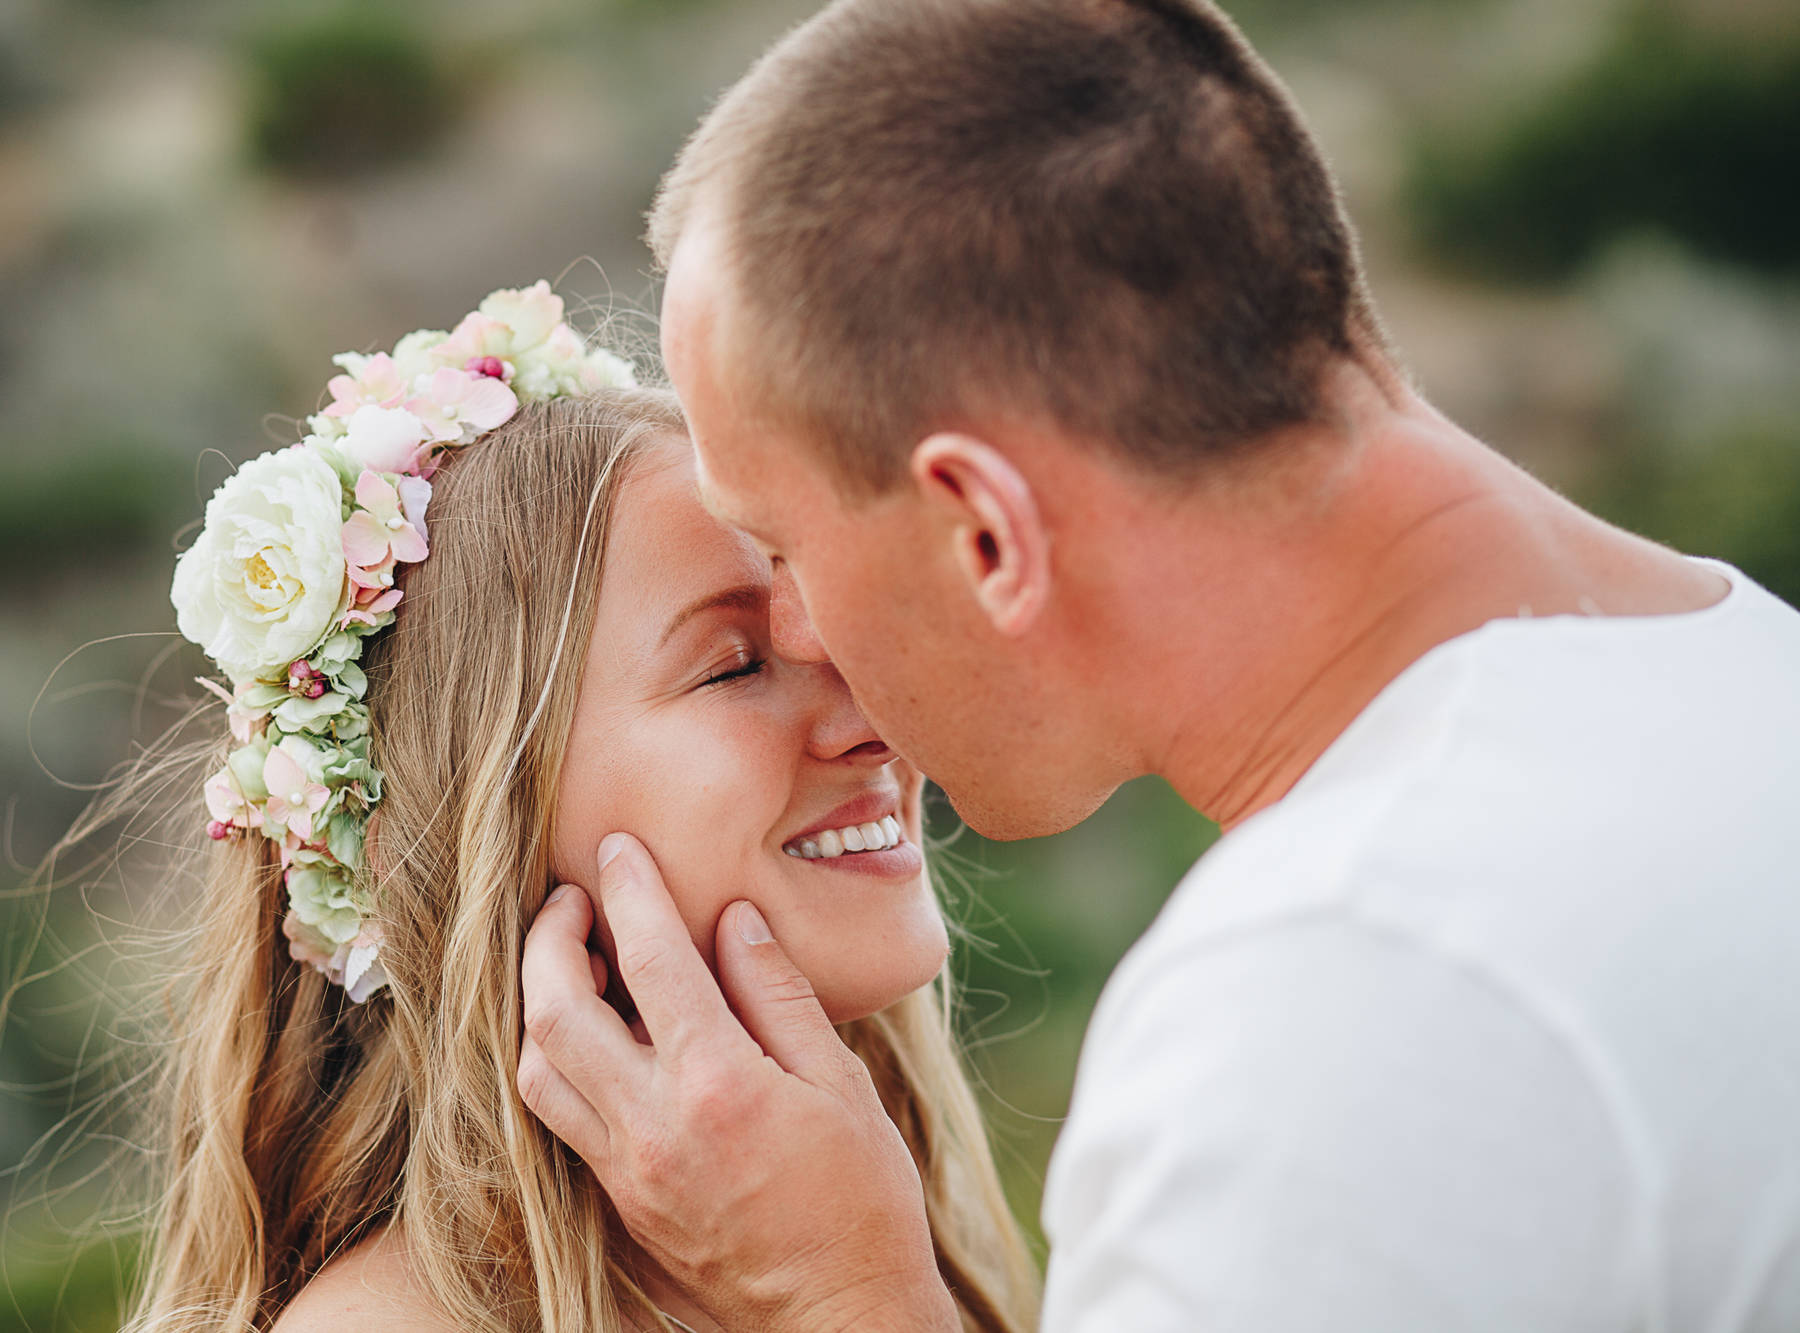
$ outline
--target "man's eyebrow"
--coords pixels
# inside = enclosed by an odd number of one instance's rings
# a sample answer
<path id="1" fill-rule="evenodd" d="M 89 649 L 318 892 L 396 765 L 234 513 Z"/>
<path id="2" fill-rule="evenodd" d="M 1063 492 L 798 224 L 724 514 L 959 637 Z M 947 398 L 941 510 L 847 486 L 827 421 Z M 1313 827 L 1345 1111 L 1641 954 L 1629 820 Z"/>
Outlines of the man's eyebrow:
<path id="1" fill-rule="evenodd" d="M 706 594 L 684 607 L 670 621 L 659 640 L 658 647 L 662 647 L 691 618 L 711 609 L 722 608 L 755 611 L 766 608 L 768 595 L 765 586 L 746 584 Z"/>

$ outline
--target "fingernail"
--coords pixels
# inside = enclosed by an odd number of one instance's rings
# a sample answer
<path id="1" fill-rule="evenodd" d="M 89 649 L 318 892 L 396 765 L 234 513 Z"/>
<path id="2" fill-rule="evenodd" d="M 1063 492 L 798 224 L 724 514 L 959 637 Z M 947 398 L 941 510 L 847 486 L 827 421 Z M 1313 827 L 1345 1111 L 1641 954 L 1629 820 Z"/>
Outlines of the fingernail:
<path id="1" fill-rule="evenodd" d="M 597 869 L 603 873 L 611 862 L 616 859 L 625 848 L 626 838 L 623 834 L 613 833 L 604 838 L 597 850 Z"/>
<path id="2" fill-rule="evenodd" d="M 737 929 L 740 936 L 746 943 L 753 945 L 765 944 L 771 942 L 773 937 L 763 916 L 753 903 L 745 901 L 738 904 L 736 919 Z"/>
<path id="3" fill-rule="evenodd" d="M 545 907 L 553 904 L 564 898 L 571 890 L 572 886 L 565 884 L 556 887 L 546 898 Z"/>

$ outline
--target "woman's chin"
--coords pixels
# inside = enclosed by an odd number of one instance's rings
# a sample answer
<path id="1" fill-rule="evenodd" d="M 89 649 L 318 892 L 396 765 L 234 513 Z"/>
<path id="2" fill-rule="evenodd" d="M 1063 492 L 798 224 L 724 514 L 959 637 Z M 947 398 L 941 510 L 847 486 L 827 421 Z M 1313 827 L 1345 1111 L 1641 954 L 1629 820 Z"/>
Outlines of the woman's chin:
<path id="1" fill-rule="evenodd" d="M 846 959 L 833 960 L 834 965 L 809 974 L 822 1007 L 832 1024 L 843 1024 L 876 1014 L 933 982 L 941 971 L 949 953 L 948 937 L 941 918 L 934 915 L 931 925 L 918 938 L 906 941 L 903 958 L 900 949 L 889 950 L 867 967 L 854 968 L 844 966 Z"/>

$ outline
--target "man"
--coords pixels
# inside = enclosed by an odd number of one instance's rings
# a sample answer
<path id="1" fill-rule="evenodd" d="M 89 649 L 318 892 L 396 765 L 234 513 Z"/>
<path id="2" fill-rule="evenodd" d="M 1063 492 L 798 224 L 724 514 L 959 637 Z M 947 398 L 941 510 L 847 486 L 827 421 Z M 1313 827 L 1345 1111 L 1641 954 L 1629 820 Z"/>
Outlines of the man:
<path id="1" fill-rule="evenodd" d="M 1129 777 L 1156 772 L 1227 831 L 1111 979 L 1092 1024 L 1043 1206 L 1050 1241 L 1046 1330 L 1768 1330 L 1800 1328 L 1800 820 L 1800 617 L 1740 575 L 1625 535 L 1562 500 L 1441 416 L 1410 387 L 1385 343 L 1330 176 L 1277 80 L 1206 0 L 842 0 L 780 42 L 711 113 L 664 184 L 651 235 L 666 270 L 664 356 L 691 419 L 705 500 L 774 559 L 773 638 L 783 656 L 836 662 L 879 732 L 941 784 L 971 826 L 1006 839 L 1069 827 Z M 730 1329 L 951 1329 L 957 1322 L 932 1261 L 915 1178 L 872 1094 L 752 908 L 738 904 L 719 923 L 717 984 L 692 952 L 641 846 L 608 841 L 591 885 L 654 1045 L 639 1047 L 594 992 L 584 894 L 547 906 L 526 948 L 525 1100 L 589 1161 L 646 1247 Z"/>

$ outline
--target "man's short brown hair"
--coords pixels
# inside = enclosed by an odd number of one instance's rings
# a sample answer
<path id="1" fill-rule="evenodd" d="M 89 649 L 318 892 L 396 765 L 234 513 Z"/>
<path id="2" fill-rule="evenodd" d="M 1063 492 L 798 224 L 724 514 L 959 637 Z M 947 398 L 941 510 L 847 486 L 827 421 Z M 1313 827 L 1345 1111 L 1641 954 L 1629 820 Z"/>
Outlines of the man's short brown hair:
<path id="1" fill-rule="evenodd" d="M 780 41 L 712 110 L 667 176 L 651 216 L 650 241 L 665 267 L 684 226 L 702 211 L 720 232 L 744 327 L 752 330 L 763 409 L 796 426 L 832 455 L 847 479 L 880 490 L 902 475 L 911 446 L 933 430 L 972 426 L 988 411 L 1045 419 L 1152 468 L 1188 472 L 1282 426 L 1320 419 L 1320 372 L 1337 357 L 1385 358 L 1385 343 L 1360 271 L 1355 241 L 1328 170 L 1283 88 L 1226 17 L 1206 0 L 839 0 Z"/>

